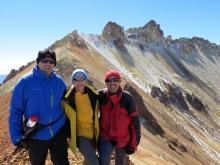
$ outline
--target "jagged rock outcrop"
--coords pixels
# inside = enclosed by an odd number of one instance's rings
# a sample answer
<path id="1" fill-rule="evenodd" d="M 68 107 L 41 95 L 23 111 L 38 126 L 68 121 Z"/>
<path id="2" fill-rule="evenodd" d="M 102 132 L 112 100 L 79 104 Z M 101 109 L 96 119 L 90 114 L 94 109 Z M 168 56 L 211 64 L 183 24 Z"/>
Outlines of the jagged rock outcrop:
<path id="1" fill-rule="evenodd" d="M 184 96 L 182 91 L 180 87 L 178 87 L 174 84 L 171 85 L 164 82 L 165 87 L 166 85 L 167 90 L 165 91 L 163 91 L 158 87 L 153 86 L 151 89 L 151 96 L 157 99 L 163 104 L 167 107 L 170 107 L 168 106 L 173 105 L 177 107 L 181 110 L 185 111 L 189 111 L 189 108 L 187 104 Z"/>
<path id="2" fill-rule="evenodd" d="M 153 41 L 158 42 L 163 41 L 164 36 L 163 32 L 160 28 L 160 25 L 159 24 L 155 24 L 157 23 L 153 20 L 152 20 L 146 24 L 143 28 L 143 30 L 146 32 L 147 36 L 146 34 L 147 41 Z"/>
<path id="3" fill-rule="evenodd" d="M 168 147 L 176 152 L 180 155 L 183 153 L 181 152 L 187 152 L 187 149 L 185 145 L 181 144 L 178 140 L 179 139 L 172 139 L 168 141 Z"/>
<path id="4" fill-rule="evenodd" d="M 110 21 L 110 22 L 107 23 L 102 32 L 102 35 L 105 40 L 121 41 L 123 41 L 125 39 L 124 28 L 119 25 L 116 23 Z"/>
<path id="5" fill-rule="evenodd" d="M 128 38 L 132 38 L 145 42 L 149 43 L 150 42 L 155 43 L 159 43 L 164 41 L 164 36 L 163 32 L 160 28 L 160 25 L 155 22 L 154 20 L 150 20 L 145 26 L 138 28 L 132 28 L 127 30 L 126 32 L 128 36 Z"/>
<path id="6" fill-rule="evenodd" d="M 211 57 L 213 56 L 220 56 L 220 46 L 218 46 L 214 43 L 209 42 L 209 41 L 199 37 L 193 37 L 190 41 L 200 49 L 208 58 L 214 62 L 215 62 L 214 58 Z"/>
<path id="7" fill-rule="evenodd" d="M 143 119 L 144 123 L 143 123 L 146 128 L 153 134 L 157 135 L 157 134 L 163 137 L 164 132 L 165 133 L 161 126 L 158 123 L 158 122 L 147 108 L 144 103 L 142 98 L 135 89 L 135 88 L 128 84 L 127 83 L 124 87 L 124 90 L 130 92 L 132 95 L 134 99 L 138 109 L 139 113 Z"/>
<path id="8" fill-rule="evenodd" d="M 200 37 L 193 37 L 191 40 L 191 42 L 198 46 L 200 48 L 204 50 L 206 49 L 211 50 L 214 52 L 214 51 L 218 51 L 219 54 L 220 50 L 220 47 L 215 44 L 216 43 L 211 43 L 211 42 Z"/>
<path id="9" fill-rule="evenodd" d="M 170 35 L 168 35 L 165 40 L 166 43 L 169 44 L 173 41 L 172 36 Z"/>
<path id="10" fill-rule="evenodd" d="M 180 38 L 175 40 L 171 43 L 173 43 L 177 46 L 180 51 L 182 50 L 184 52 L 182 53 L 189 54 L 196 51 L 196 46 L 192 43 L 190 39 L 186 38 Z"/>
<path id="11" fill-rule="evenodd" d="M 18 73 L 18 70 L 14 69 L 13 68 L 4 80 L 3 83 L 4 83 L 13 77 Z"/>
<path id="12" fill-rule="evenodd" d="M 181 38 L 171 41 L 171 43 L 178 45 L 178 49 L 182 50 L 184 53 L 189 54 L 193 52 L 197 52 L 199 50 L 203 52 L 206 56 L 210 58 L 211 55 L 218 56 L 220 55 L 220 46 L 219 46 L 214 43 L 212 43 L 209 41 L 199 37 L 195 37 L 191 38 Z"/>
<path id="13" fill-rule="evenodd" d="M 174 83 L 170 84 L 163 82 L 165 86 L 167 89 L 167 90 L 169 97 L 170 102 L 181 110 L 185 111 L 189 111 L 189 108 L 186 102 L 184 94 L 182 88 L 175 85 Z"/>
<path id="14" fill-rule="evenodd" d="M 187 100 L 191 106 L 195 109 L 200 112 L 204 112 L 204 113 L 208 114 L 208 106 L 202 103 L 202 102 L 199 97 L 198 97 L 193 94 L 191 94 L 187 92 L 185 92 L 185 95 Z"/>
<path id="15" fill-rule="evenodd" d="M 4 83 L 15 76 L 16 74 L 21 72 L 26 69 L 26 68 L 32 64 L 33 64 L 34 61 L 30 62 L 25 65 L 22 65 L 18 70 L 14 69 L 13 68 L 4 80 L 3 83 Z"/>
<path id="16" fill-rule="evenodd" d="M 151 89 L 151 96 L 157 99 L 158 100 L 167 107 L 173 105 L 177 107 L 182 111 L 189 111 L 189 109 L 188 104 L 189 104 L 196 110 L 200 112 L 205 112 L 203 113 L 208 114 L 208 106 L 202 102 L 200 98 L 193 94 L 193 93 L 191 94 L 180 87 L 179 87 L 173 83 L 174 84 L 169 84 L 165 82 L 163 82 L 163 83 L 167 90 L 163 91 L 158 87 L 153 86 Z"/>
<path id="17" fill-rule="evenodd" d="M 124 42 L 126 39 L 124 32 L 124 28 L 119 25 L 116 23 L 110 21 L 110 22 L 107 23 L 102 32 L 102 37 L 103 37 L 105 41 L 109 41 L 113 42 L 116 47 L 117 48 L 123 52 L 126 52 L 126 48 L 124 46 Z"/>
<path id="18" fill-rule="evenodd" d="M 166 91 L 163 91 L 158 87 L 153 86 L 151 89 L 151 96 L 157 99 L 167 107 L 171 104 L 170 99 L 169 101 L 169 97 Z"/>

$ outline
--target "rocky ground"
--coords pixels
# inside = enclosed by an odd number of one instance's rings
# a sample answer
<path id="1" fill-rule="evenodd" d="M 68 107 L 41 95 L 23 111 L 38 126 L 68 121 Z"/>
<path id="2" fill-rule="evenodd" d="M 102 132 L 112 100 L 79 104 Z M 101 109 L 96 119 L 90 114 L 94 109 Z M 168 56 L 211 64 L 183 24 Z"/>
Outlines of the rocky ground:
<path id="1" fill-rule="evenodd" d="M 18 148 L 13 148 L 11 153 L 3 158 L 2 162 L 0 162 L 0 164 L 5 165 L 28 165 L 30 164 L 28 156 L 27 150 Z M 83 158 L 81 154 L 78 151 L 76 155 L 72 153 L 70 149 L 69 148 L 68 153 L 69 161 L 71 165 L 78 165 L 83 164 Z M 49 155 L 49 153 L 46 161 L 46 165 L 52 165 L 52 163 L 50 159 Z M 109 164 L 113 165 L 115 164 L 114 161 L 114 155 L 112 155 L 111 159 L 111 163 Z M 133 164 L 128 157 L 126 165 L 133 165 Z"/>

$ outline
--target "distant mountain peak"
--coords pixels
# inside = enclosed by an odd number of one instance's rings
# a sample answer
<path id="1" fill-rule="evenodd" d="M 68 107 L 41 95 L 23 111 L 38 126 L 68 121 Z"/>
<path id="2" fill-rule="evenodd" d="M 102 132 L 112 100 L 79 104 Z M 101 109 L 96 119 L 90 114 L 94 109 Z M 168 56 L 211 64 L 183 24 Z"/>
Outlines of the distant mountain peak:
<path id="1" fill-rule="evenodd" d="M 124 28 L 116 23 L 114 22 L 109 21 L 104 28 L 102 32 L 102 36 L 105 38 L 103 39 L 110 40 L 108 39 L 113 40 L 124 40 L 125 36 L 124 32 Z"/>
<path id="2" fill-rule="evenodd" d="M 129 36 L 131 37 L 146 42 L 154 42 L 158 43 L 164 41 L 164 36 L 163 32 L 160 28 L 160 25 L 155 22 L 157 21 L 152 20 L 150 21 L 142 27 L 137 28 L 133 28 L 129 29 L 126 31 L 129 35 L 128 38 Z"/>
<path id="3" fill-rule="evenodd" d="M 156 28 L 158 26 L 155 20 L 151 20 L 143 26 L 143 29 L 146 29 L 150 27 Z M 160 26 L 160 25 L 159 24 L 159 26 Z"/>

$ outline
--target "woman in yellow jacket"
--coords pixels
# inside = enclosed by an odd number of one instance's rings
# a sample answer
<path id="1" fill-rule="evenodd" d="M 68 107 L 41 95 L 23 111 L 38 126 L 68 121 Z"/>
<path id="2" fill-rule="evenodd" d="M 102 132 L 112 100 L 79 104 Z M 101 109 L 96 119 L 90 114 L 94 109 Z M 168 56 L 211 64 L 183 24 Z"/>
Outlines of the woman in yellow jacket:
<path id="1" fill-rule="evenodd" d="M 99 131 L 98 112 L 99 106 L 98 101 L 97 94 L 92 88 L 87 85 L 88 76 L 84 70 L 80 69 L 75 69 L 71 75 L 73 85 L 71 87 L 64 97 L 62 102 L 66 115 L 70 122 L 71 137 L 70 138 L 70 146 L 71 150 L 75 153 L 77 147 L 84 157 L 84 164 L 98 165 L 99 163 L 98 158 L 96 154 L 96 146 L 98 139 Z"/>

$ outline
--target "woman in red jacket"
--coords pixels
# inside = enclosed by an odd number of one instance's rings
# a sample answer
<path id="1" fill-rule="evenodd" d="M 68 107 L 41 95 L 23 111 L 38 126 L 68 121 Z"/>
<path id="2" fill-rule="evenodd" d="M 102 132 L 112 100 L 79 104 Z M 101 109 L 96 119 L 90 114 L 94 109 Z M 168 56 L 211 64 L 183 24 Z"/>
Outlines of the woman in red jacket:
<path id="1" fill-rule="evenodd" d="M 137 109 L 132 96 L 127 91 L 123 91 L 120 85 L 121 81 L 121 77 L 118 71 L 114 70 L 109 70 L 105 75 L 105 81 L 107 88 L 102 90 L 99 92 L 100 114 L 100 127 L 99 150 L 99 157 L 101 165 L 109 165 L 111 155 L 114 149 L 115 150 L 116 156 L 116 165 L 124 165 L 126 156 L 135 152 L 140 141 L 140 122 Z"/>

